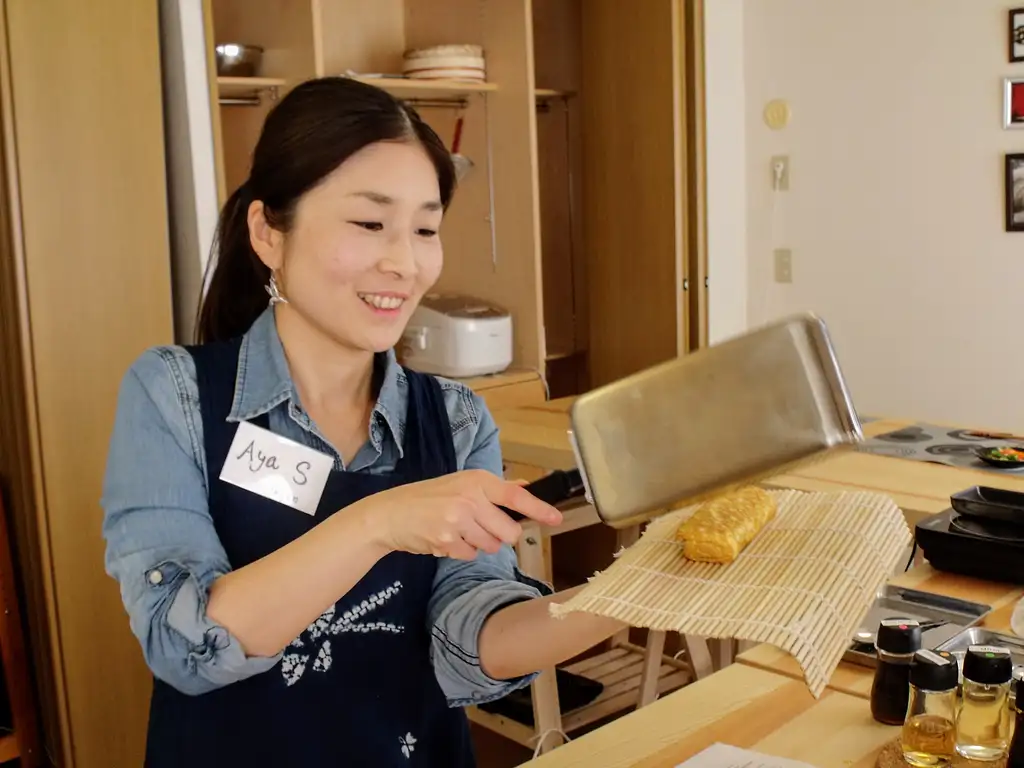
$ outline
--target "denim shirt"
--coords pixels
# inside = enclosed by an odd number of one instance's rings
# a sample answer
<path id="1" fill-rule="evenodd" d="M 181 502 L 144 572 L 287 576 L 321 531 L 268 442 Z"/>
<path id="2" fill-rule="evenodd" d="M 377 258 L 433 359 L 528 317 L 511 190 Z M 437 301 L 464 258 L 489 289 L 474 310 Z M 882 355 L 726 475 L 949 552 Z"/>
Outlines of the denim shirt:
<path id="1" fill-rule="evenodd" d="M 272 669 L 282 658 L 247 656 L 236 638 L 206 615 L 205 606 L 212 583 L 231 569 L 208 510 L 208 483 L 216 481 L 220 468 L 206 465 L 196 374 L 192 357 L 184 347 L 166 346 L 147 350 L 132 364 L 121 385 L 103 492 L 106 571 L 119 582 L 122 599 L 147 663 L 154 675 L 186 694 L 200 694 Z M 507 681 L 492 680 L 479 666 L 478 637 L 485 620 L 499 607 L 552 592 L 548 587 L 519 573 L 514 550 L 506 545 L 495 556 L 480 552 L 473 562 L 440 558 L 428 607 L 431 659 L 438 680 L 452 707 L 495 700 L 529 683 L 534 675 Z M 286 361 L 271 308 L 259 316 L 242 341 L 230 420 L 239 422 L 267 413 L 271 431 L 333 456 L 337 471 L 380 473 L 392 471 L 401 455 L 408 393 L 405 373 L 389 351 L 380 392 L 370 420 L 369 439 L 347 466 L 302 408 Z M 482 399 L 462 383 L 439 378 L 445 400 L 459 469 L 484 469 L 502 477 L 503 469 L 497 427 Z"/>

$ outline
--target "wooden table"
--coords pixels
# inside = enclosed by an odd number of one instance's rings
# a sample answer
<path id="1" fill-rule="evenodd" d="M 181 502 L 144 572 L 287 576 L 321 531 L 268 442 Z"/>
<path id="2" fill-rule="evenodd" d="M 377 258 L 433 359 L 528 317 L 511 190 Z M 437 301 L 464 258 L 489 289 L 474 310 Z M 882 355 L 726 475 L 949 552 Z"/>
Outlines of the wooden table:
<path id="1" fill-rule="evenodd" d="M 865 701 L 870 690 L 872 670 L 843 662 L 818 702 L 807 691 L 797 664 L 787 653 L 764 644 L 739 655 L 740 662 L 559 748 L 529 764 L 541 768 L 671 768 L 717 741 L 827 767 L 873 766 L 877 751 L 899 731 L 873 722 Z M 911 527 L 924 517 L 947 510 L 951 494 L 976 484 L 1024 491 L 1024 478 L 856 452 L 849 452 L 767 480 L 766 485 L 808 491 L 868 490 L 888 495 L 901 507 Z M 528 467 L 570 468 L 576 463 L 567 439 L 569 398 L 495 412 L 506 461 Z M 938 572 L 923 564 L 893 580 L 897 584 L 986 603 L 995 608 L 983 625 L 999 631 L 1007 630 L 1014 605 L 1024 594 L 1020 587 L 996 584 Z M 863 425 L 868 438 L 912 425 L 908 420 L 881 419 Z"/>
<path id="2" fill-rule="evenodd" d="M 880 748 L 899 735 L 899 728 L 881 725 L 872 719 L 866 700 L 829 689 L 816 701 L 802 682 L 782 675 L 737 664 L 680 690 L 527 763 L 530 768 L 673 768 L 717 741 L 775 756 L 805 761 L 819 768 L 872 768 Z"/>
<path id="3" fill-rule="evenodd" d="M 900 506 L 911 526 L 927 515 L 939 513 L 948 508 L 950 495 L 975 484 L 1024 491 L 1024 477 L 940 465 L 857 452 L 849 452 L 770 479 L 765 485 L 809 491 L 869 490 L 886 494 Z M 498 410 L 493 414 L 499 426 L 504 458 L 509 462 L 553 469 L 574 467 L 575 461 L 567 436 L 569 424 L 568 414 L 573 398 L 564 398 L 526 407 Z M 914 423 L 906 420 L 880 419 L 864 424 L 864 434 L 869 437 L 900 429 Z"/>
<path id="4" fill-rule="evenodd" d="M 893 584 L 992 605 L 993 611 L 979 624 L 994 631 L 1010 633 L 1010 619 L 1015 605 L 1024 595 L 1024 587 L 994 583 L 936 571 L 925 563 L 893 580 Z M 741 664 L 773 672 L 799 680 L 804 677 L 796 661 L 787 653 L 771 645 L 763 644 L 738 655 L 737 660 Z M 869 698 L 873 674 L 873 669 L 842 661 L 827 686 L 831 689 L 862 698 Z"/>

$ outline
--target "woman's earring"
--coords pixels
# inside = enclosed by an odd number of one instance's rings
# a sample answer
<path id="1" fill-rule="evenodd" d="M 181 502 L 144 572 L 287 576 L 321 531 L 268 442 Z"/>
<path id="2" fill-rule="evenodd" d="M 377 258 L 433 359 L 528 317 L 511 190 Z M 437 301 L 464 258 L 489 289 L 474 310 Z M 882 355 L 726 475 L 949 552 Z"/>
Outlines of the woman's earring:
<path id="1" fill-rule="evenodd" d="M 288 303 L 287 299 L 281 293 L 274 275 L 273 272 L 270 277 L 268 285 L 265 288 L 270 297 L 269 305 L 272 306 L 279 303 Z"/>

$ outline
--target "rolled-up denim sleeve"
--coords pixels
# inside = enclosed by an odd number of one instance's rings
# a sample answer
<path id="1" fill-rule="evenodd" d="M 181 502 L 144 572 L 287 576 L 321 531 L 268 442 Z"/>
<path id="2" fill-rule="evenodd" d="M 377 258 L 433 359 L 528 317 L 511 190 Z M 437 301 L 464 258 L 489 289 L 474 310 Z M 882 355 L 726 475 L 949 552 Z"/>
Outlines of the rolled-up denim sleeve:
<path id="1" fill-rule="evenodd" d="M 439 560 L 428 616 L 432 637 L 431 655 L 437 677 L 451 707 L 464 706 L 496 700 L 530 683 L 536 674 L 508 680 L 490 678 L 481 668 L 478 647 L 480 631 L 489 616 L 504 606 L 552 593 L 551 587 L 518 571 L 515 551 L 506 545 L 495 555 L 480 552 L 473 561 L 462 561 L 446 558 Z M 481 398 L 472 394 L 472 401 L 479 415 L 478 430 L 471 450 L 465 462 L 464 469 L 485 469 L 502 477 L 503 467 L 497 427 Z"/>
<path id="2" fill-rule="evenodd" d="M 186 694 L 198 695 L 271 669 L 280 658 L 248 657 L 236 638 L 206 616 L 206 603 L 212 583 L 231 568 L 209 513 L 204 467 L 199 463 L 203 453 L 198 401 L 191 359 L 165 348 L 147 352 L 132 365 L 121 384 L 103 489 L 105 556 L 106 571 L 118 582 L 132 631 L 139 640 L 147 664 L 155 676 Z"/>

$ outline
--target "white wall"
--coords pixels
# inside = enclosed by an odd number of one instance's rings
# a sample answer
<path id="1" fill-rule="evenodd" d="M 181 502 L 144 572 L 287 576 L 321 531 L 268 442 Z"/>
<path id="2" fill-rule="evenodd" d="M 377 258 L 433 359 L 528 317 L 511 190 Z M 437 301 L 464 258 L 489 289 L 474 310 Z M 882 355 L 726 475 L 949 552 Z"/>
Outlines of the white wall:
<path id="1" fill-rule="evenodd" d="M 746 185 L 746 144 L 743 0 L 709 0 L 705 7 L 705 35 L 707 174 L 707 229 L 709 260 L 709 342 L 716 343 L 745 330 L 747 326 Z"/>
<path id="2" fill-rule="evenodd" d="M 161 48 L 164 89 L 164 117 L 166 134 L 175 320 L 175 336 L 180 343 L 192 342 L 194 320 L 216 227 L 219 208 L 216 184 L 212 122 L 203 20 L 202 0 L 160 0 Z"/>
<path id="3" fill-rule="evenodd" d="M 721 159 L 708 163 L 717 223 L 709 241 L 712 276 L 719 263 L 733 264 L 722 207 L 742 208 L 745 194 L 748 322 L 753 325 L 796 311 L 814 310 L 828 322 L 860 412 L 1018 429 L 1024 429 L 1024 339 L 1013 330 L 1024 289 L 1024 234 L 1003 232 L 1002 157 L 1006 151 L 1024 151 L 1024 131 L 1004 131 L 1001 122 L 1002 77 L 1024 74 L 1024 64 L 1007 63 L 1006 32 L 1007 3 L 996 0 L 861 0 L 855 3 L 815 0 L 744 0 L 743 5 L 743 84 L 709 66 L 709 121 L 724 118 L 722 107 L 743 88 L 746 142 L 727 132 L 734 151 L 746 161 L 745 183 L 737 183 Z M 769 158 L 780 152 L 791 155 L 791 190 L 774 198 L 769 183 Z M 763 104 L 776 97 L 790 101 L 793 122 L 784 131 L 771 131 L 762 120 Z M 773 283 L 772 249 L 793 248 L 793 284 Z M 714 62 L 722 45 L 735 44 L 734 30 L 722 41 L 712 38 L 719 26 L 708 29 L 709 56 Z M 709 135 L 709 155 L 726 155 L 726 139 Z M 735 295 L 720 300 L 731 306 Z"/>

